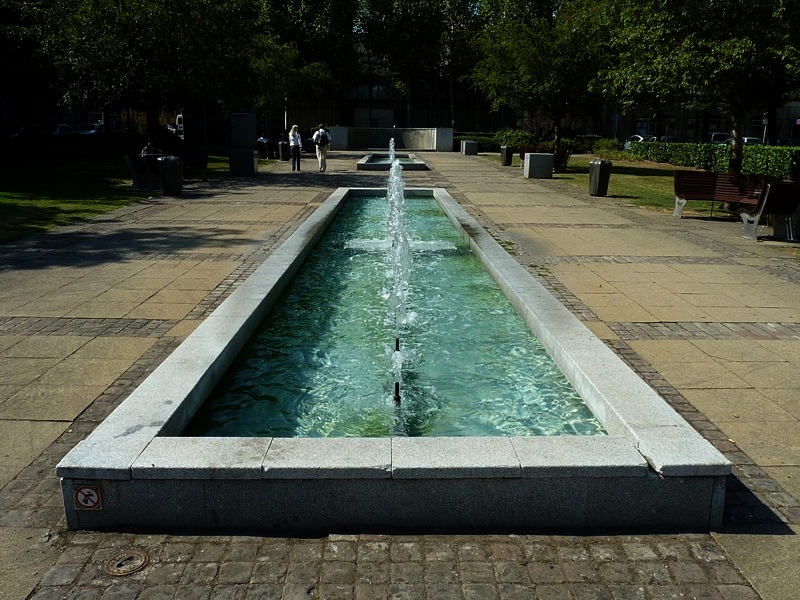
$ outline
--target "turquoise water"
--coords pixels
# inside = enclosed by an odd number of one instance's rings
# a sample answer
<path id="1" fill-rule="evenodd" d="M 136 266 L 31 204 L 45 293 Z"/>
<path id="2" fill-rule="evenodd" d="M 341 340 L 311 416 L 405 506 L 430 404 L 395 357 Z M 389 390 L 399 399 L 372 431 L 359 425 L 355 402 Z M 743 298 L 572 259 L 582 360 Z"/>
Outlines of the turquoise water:
<path id="1" fill-rule="evenodd" d="M 432 198 L 406 198 L 404 218 L 410 240 L 412 264 L 405 310 L 399 329 L 401 362 L 400 403 L 395 403 L 392 359 L 395 355 L 396 322 L 388 312 L 386 299 L 392 267 L 389 263 L 386 198 L 351 197 L 344 203 L 337 218 L 296 277 L 183 434 L 197 436 L 339 437 L 598 435 L 604 431 Z"/>

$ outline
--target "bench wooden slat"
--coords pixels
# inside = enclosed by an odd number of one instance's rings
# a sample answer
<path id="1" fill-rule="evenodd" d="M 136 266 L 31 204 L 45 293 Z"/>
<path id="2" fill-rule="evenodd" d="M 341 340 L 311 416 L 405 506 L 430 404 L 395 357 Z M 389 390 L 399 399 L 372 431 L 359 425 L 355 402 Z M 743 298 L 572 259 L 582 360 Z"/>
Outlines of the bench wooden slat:
<path id="1" fill-rule="evenodd" d="M 736 176 L 728 174 L 718 174 L 716 180 L 714 195 L 716 201 L 755 207 L 758 203 L 763 185 L 763 179 L 758 177 L 745 175 Z"/>
<path id="2" fill-rule="evenodd" d="M 674 183 L 675 203 L 674 216 L 680 218 L 687 201 L 702 201 L 711 203 L 711 215 L 713 216 L 714 202 L 730 204 L 732 209 L 752 209 L 757 205 L 763 182 L 761 178 L 754 176 L 696 171 L 676 170 L 674 176 Z"/>

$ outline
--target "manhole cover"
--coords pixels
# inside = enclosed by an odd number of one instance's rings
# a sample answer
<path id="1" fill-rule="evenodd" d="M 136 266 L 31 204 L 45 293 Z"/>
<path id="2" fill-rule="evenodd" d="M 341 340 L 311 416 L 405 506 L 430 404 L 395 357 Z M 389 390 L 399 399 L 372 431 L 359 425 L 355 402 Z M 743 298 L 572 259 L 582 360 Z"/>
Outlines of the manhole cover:
<path id="1" fill-rule="evenodd" d="M 115 576 L 125 576 L 137 572 L 146 566 L 148 562 L 148 556 L 144 551 L 138 550 L 125 550 L 117 554 L 105 562 L 104 570 L 107 574 Z"/>

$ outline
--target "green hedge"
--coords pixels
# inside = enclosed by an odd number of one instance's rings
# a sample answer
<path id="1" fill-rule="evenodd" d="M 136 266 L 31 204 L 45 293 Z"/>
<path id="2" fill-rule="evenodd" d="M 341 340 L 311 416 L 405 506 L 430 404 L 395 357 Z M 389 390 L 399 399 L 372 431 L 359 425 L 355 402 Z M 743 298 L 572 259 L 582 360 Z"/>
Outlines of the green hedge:
<path id="1" fill-rule="evenodd" d="M 462 140 L 478 141 L 478 152 L 500 152 L 500 144 L 498 144 L 495 133 L 484 133 L 478 132 L 474 133 L 466 132 L 455 132 L 453 140 L 453 151 L 460 151 Z"/>
<path id="2" fill-rule="evenodd" d="M 630 155 L 641 159 L 680 166 L 697 168 L 715 172 L 726 172 L 728 168 L 730 147 L 726 144 L 668 143 L 656 142 L 632 142 Z M 755 145 L 743 147 L 742 173 L 760 175 L 778 178 L 800 178 L 800 148 L 796 147 Z"/>
<path id="3" fill-rule="evenodd" d="M 541 150 L 552 150 L 555 144 L 554 140 L 541 140 L 529 132 L 519 129 L 508 129 L 497 132 L 495 136 L 497 147 L 508 146 L 516 150 L 525 147 L 534 146 Z M 580 135 L 573 138 L 561 138 L 559 143 L 561 148 L 565 149 L 577 154 L 590 153 L 594 150 L 594 145 L 601 141 L 601 137 L 594 135 Z"/>

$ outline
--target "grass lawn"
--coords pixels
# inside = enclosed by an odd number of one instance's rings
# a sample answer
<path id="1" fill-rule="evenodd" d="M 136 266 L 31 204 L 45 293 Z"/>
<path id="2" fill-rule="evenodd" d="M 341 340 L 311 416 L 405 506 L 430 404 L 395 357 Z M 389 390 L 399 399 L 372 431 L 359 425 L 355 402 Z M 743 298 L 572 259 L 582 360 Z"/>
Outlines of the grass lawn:
<path id="1" fill-rule="evenodd" d="M 121 158 L 109 157 L 40 165 L 2 166 L 0 172 L 0 242 L 5 243 L 51 229 L 57 226 L 67 225 L 142 200 L 147 192 L 130 189 L 130 176 Z M 674 206 L 672 166 L 614 159 L 607 196 L 670 213 Z M 556 174 L 555 178 L 588 192 L 589 162 L 595 157 L 588 155 L 571 156 L 566 173 Z M 209 158 L 208 177 L 214 179 L 228 173 L 228 156 L 213 153 Z M 708 214 L 708 207 L 699 207 L 690 213 Z M 499 162 L 499 154 L 483 154 L 487 159 Z M 515 154 L 512 168 L 520 166 L 519 156 Z"/>
<path id="2" fill-rule="evenodd" d="M 91 158 L 81 161 L 54 162 L 41 165 L 3 165 L 0 170 L 0 244 L 19 239 L 60 226 L 67 225 L 140 201 L 147 196 L 147 192 L 130 188 L 131 177 L 121 157 Z M 208 178 L 216 178 L 228 171 L 228 156 L 212 155 L 209 159 Z"/>
<path id="3" fill-rule="evenodd" d="M 62 225 L 67 225 L 84 219 L 141 200 L 142 193 L 130 189 L 130 180 L 126 168 L 121 159 L 91 159 L 86 161 L 57 164 L 3 166 L 0 190 L 0 243 L 12 241 Z"/>
<path id="4" fill-rule="evenodd" d="M 634 205 L 645 206 L 659 211 L 672 213 L 674 209 L 674 194 L 673 179 L 675 167 L 671 165 L 619 159 L 613 159 L 607 197 L 624 200 Z M 589 193 L 589 162 L 597 157 L 590 155 L 572 155 L 569 160 L 567 172 L 554 174 L 555 179 L 562 180 Z M 710 205 L 700 204 L 685 209 L 683 214 L 709 215 Z M 514 155 L 511 168 L 521 166 L 519 155 Z M 482 155 L 499 162 L 499 155 L 488 154 Z M 722 216 L 724 212 L 717 211 Z"/>
<path id="5" fill-rule="evenodd" d="M 673 179 L 675 167 L 671 165 L 620 160 L 613 160 L 607 196 L 628 201 L 635 205 L 646 206 L 659 210 L 671 212 L 674 210 L 674 194 Z M 589 192 L 589 162 L 597 157 L 586 155 L 577 155 L 570 158 L 566 173 L 555 175 L 556 179 L 565 179 L 571 184 Z"/>

